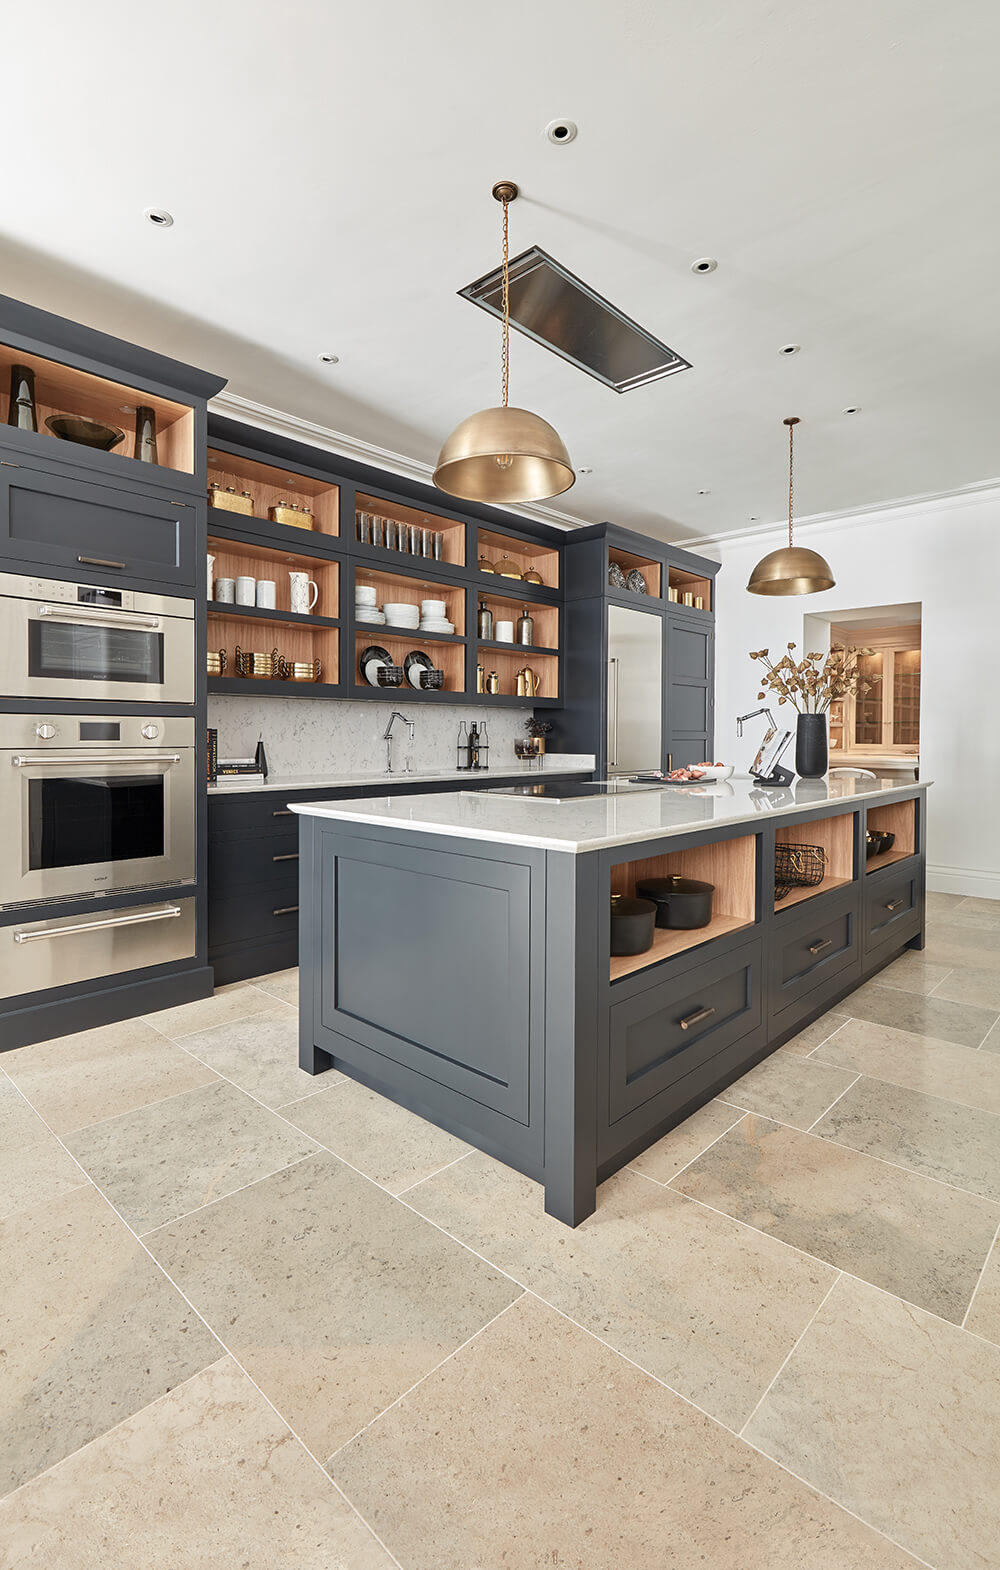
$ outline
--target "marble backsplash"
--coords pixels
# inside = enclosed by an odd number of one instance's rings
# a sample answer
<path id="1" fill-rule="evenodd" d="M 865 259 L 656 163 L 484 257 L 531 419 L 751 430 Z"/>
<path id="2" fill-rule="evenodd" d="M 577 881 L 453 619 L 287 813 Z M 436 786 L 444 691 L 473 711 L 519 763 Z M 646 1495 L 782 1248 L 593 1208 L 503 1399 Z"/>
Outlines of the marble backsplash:
<path id="1" fill-rule="evenodd" d="M 218 729 L 219 756 L 253 756 L 259 734 L 263 734 L 270 770 L 277 775 L 319 774 L 331 769 L 344 772 L 378 771 L 384 766 L 385 746 L 382 736 L 393 705 L 384 703 L 210 695 L 208 702 L 208 725 Z M 459 722 L 487 721 L 493 768 L 514 760 L 513 739 L 525 735 L 526 709 L 489 710 L 474 705 L 438 707 L 425 702 L 408 705 L 403 691 L 396 706 L 415 724 L 414 742 L 409 744 L 405 726 L 395 725 L 395 751 L 400 767 L 407 756 L 414 771 L 454 768 Z"/>

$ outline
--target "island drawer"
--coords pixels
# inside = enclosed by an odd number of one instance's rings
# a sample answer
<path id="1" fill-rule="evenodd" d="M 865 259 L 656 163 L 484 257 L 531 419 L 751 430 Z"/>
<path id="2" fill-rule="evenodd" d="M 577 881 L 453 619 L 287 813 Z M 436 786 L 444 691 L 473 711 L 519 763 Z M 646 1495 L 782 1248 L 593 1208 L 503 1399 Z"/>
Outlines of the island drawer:
<path id="1" fill-rule="evenodd" d="M 652 987 L 610 1008 L 608 1112 L 610 1123 L 622 1119 L 761 1024 L 763 1003 L 761 943 L 754 942 Z"/>
<path id="2" fill-rule="evenodd" d="M 915 859 L 912 865 L 905 862 L 881 875 L 874 873 L 865 885 L 864 912 L 865 946 L 867 953 L 889 941 L 902 942 L 919 931 L 923 868 Z"/>
<path id="3" fill-rule="evenodd" d="M 771 979 L 771 1017 L 781 1013 L 856 961 L 860 953 L 858 933 L 856 886 L 852 885 L 844 895 L 821 897 L 823 909 L 802 914 L 798 910 L 791 922 L 776 926 L 772 942 Z"/>

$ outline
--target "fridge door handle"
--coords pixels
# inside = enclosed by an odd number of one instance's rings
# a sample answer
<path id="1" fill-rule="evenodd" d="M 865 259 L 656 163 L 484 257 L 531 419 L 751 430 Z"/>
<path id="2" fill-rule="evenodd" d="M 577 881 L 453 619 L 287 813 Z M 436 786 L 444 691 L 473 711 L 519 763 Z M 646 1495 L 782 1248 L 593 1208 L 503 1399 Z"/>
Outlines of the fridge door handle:
<path id="1" fill-rule="evenodd" d="M 609 761 L 609 766 L 616 766 L 618 761 L 618 710 L 619 688 L 619 658 L 612 655 L 609 659 L 609 674 L 613 667 L 614 683 L 613 703 L 611 712 L 612 716 L 612 730 L 611 749 L 612 755 Z"/>

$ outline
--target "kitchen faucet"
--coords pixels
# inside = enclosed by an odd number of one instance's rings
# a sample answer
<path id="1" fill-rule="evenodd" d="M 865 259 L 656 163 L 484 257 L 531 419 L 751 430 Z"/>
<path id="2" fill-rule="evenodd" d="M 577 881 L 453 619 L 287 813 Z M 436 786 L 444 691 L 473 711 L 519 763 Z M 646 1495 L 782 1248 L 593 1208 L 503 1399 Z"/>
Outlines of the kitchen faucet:
<path id="1" fill-rule="evenodd" d="M 742 737 L 743 733 L 743 726 L 744 722 L 763 713 L 766 715 L 772 732 L 776 732 L 777 728 L 775 720 L 769 708 L 762 707 L 737 717 L 737 731 L 738 737 Z"/>
<path id="2" fill-rule="evenodd" d="M 409 740 L 414 741 L 415 723 L 409 720 L 399 710 L 393 710 L 383 735 L 383 739 L 386 743 L 387 759 L 386 774 L 392 774 L 392 745 L 393 739 L 392 734 L 394 722 L 398 719 L 408 726 Z M 402 772 L 407 773 L 411 772 L 408 760 Z"/>

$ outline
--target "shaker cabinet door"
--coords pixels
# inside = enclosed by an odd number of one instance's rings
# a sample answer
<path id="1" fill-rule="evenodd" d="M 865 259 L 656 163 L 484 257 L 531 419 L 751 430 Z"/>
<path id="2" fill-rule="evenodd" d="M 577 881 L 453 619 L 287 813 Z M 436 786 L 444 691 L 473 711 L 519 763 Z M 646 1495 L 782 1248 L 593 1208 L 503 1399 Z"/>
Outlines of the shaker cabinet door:
<path id="1" fill-rule="evenodd" d="M 6 558 L 73 572 L 100 573 L 109 581 L 142 580 L 188 585 L 194 584 L 197 507 L 192 501 L 174 502 L 123 487 L 100 485 L 3 461 L 0 465 L 0 551 Z"/>

